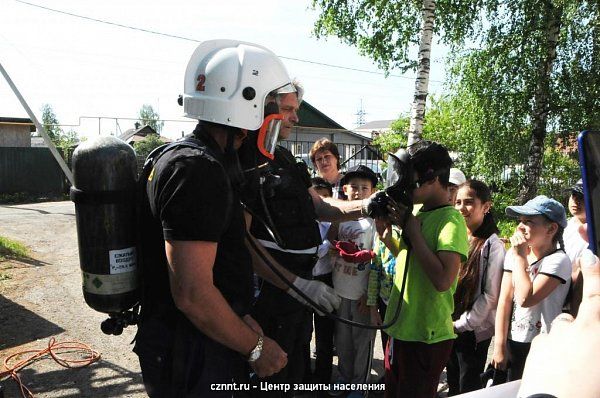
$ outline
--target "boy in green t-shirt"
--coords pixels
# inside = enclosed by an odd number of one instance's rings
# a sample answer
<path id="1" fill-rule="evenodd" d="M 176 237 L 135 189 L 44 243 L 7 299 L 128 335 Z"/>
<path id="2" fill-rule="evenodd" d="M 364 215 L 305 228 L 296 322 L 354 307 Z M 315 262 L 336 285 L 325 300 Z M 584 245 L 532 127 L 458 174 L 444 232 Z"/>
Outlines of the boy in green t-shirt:
<path id="1" fill-rule="evenodd" d="M 413 202 L 423 205 L 416 215 L 406 214 L 407 208 L 397 203 L 388 206 L 390 223 L 402 228 L 411 245 L 410 250 L 404 240 L 394 240 L 397 248 L 396 274 L 384 323 L 392 321 L 400 302 L 402 306 L 398 320 L 385 331 L 391 336 L 385 356 L 386 376 L 386 397 L 431 398 L 435 396 L 440 375 L 450 355 L 455 336 L 451 316 L 454 310 L 453 295 L 455 291 L 460 264 L 466 259 L 468 252 L 468 242 L 465 222 L 460 213 L 448 204 L 448 187 L 449 172 L 452 162 L 447 150 L 435 142 L 422 141 L 409 148 L 415 181 L 412 193 Z M 404 296 L 400 297 L 404 269 L 408 266 Z"/>

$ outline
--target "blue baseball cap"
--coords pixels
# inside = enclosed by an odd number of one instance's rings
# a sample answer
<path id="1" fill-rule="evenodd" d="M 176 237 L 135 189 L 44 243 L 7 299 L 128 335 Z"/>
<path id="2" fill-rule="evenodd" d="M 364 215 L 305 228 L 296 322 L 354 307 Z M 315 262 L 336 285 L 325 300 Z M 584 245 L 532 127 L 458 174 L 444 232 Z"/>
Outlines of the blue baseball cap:
<path id="1" fill-rule="evenodd" d="M 563 228 L 567 227 L 567 222 L 565 210 L 561 203 L 544 195 L 540 195 L 525 203 L 523 206 L 508 206 L 505 211 L 506 215 L 510 217 L 516 218 L 520 216 L 526 216 L 543 215 Z"/>

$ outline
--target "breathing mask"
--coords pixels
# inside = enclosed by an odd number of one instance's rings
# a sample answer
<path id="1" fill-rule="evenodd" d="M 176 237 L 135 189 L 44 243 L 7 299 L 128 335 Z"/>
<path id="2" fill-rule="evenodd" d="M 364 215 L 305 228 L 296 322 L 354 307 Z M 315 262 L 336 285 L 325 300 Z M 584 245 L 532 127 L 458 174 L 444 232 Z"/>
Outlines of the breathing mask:
<path id="1" fill-rule="evenodd" d="M 413 205 L 413 191 L 428 181 L 448 173 L 452 162 L 447 150 L 442 146 L 434 142 L 422 140 L 405 149 L 401 148 L 395 154 L 389 153 L 387 161 L 388 165 L 384 191 L 379 192 L 371 201 L 368 208 L 368 215 L 373 218 L 388 216 L 387 205 L 392 201 L 403 205 L 412 211 Z M 414 179 L 416 174 L 420 175 L 418 179 Z"/>

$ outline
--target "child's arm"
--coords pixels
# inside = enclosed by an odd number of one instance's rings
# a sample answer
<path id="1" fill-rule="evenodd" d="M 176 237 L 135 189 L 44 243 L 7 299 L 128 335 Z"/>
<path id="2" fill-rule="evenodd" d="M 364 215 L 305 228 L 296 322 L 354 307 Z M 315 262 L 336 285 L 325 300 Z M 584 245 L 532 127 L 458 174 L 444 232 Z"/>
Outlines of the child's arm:
<path id="1" fill-rule="evenodd" d="M 375 225 L 376 231 L 380 241 L 390 250 L 394 257 L 397 257 L 399 253 L 399 240 L 394 237 L 393 227 L 390 223 L 385 220 L 380 218 L 375 218 Z"/>
<path id="2" fill-rule="evenodd" d="M 505 370 L 508 362 L 507 347 L 508 332 L 512 307 L 513 288 L 512 283 L 512 272 L 504 272 L 502 279 L 498 304 L 495 321 L 495 331 L 493 357 L 491 362 L 494 367 L 498 369 Z"/>
<path id="3" fill-rule="evenodd" d="M 538 274 L 533 282 L 527 270 L 528 264 L 527 255 L 528 245 L 523 235 L 519 230 L 511 237 L 511 249 L 513 252 L 515 260 L 513 268 L 514 290 L 514 294 L 515 300 L 520 307 L 530 307 L 536 305 L 551 294 L 562 281 L 553 276 Z"/>
<path id="4" fill-rule="evenodd" d="M 451 251 L 442 251 L 434 252 L 428 247 L 422 234 L 419 220 L 410 213 L 404 228 L 412 245 L 412 255 L 416 256 L 420 265 L 436 289 L 440 292 L 448 290 L 456 280 L 462 259 L 459 253 Z"/>
<path id="5" fill-rule="evenodd" d="M 382 269 L 382 265 L 381 261 L 380 252 L 376 246 L 376 255 L 371 261 L 370 266 L 370 270 L 367 289 L 367 306 L 377 306 L 377 301 L 379 294 L 380 289 L 379 276 Z"/>

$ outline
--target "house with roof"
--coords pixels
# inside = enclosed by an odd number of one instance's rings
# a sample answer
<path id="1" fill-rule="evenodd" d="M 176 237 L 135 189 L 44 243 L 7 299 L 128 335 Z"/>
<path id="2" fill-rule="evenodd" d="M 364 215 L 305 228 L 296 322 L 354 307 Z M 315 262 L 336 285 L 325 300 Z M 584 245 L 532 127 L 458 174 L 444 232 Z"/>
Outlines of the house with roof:
<path id="1" fill-rule="evenodd" d="M 304 100 L 301 104 L 298 112 L 299 122 L 292 130 L 292 132 L 288 138 L 280 142 L 281 145 L 287 148 L 298 158 L 303 159 L 310 167 L 309 153 L 314 142 L 322 138 L 327 138 L 337 144 L 342 161 L 352 158 L 367 159 L 373 159 L 374 155 L 368 150 L 364 150 L 365 146 L 370 146 L 371 142 L 371 138 L 360 135 L 344 127 Z"/>
<path id="2" fill-rule="evenodd" d="M 159 135 L 151 126 L 147 125 L 142 126 L 136 122 L 135 124 L 135 128 L 129 129 L 122 133 L 118 138 L 124 141 L 132 146 L 137 142 L 144 140 L 148 135 L 154 134 L 158 136 L 161 141 L 165 143 L 169 143 L 173 141 L 173 139 L 163 136 Z"/>
<path id="3" fill-rule="evenodd" d="M 0 117 L 0 147 L 31 147 L 31 133 L 37 130 L 34 125 L 30 118 Z"/>
<path id="4" fill-rule="evenodd" d="M 391 125 L 396 120 L 376 120 L 364 124 L 359 126 L 353 130 L 355 133 L 374 139 L 379 135 L 391 131 Z"/>

